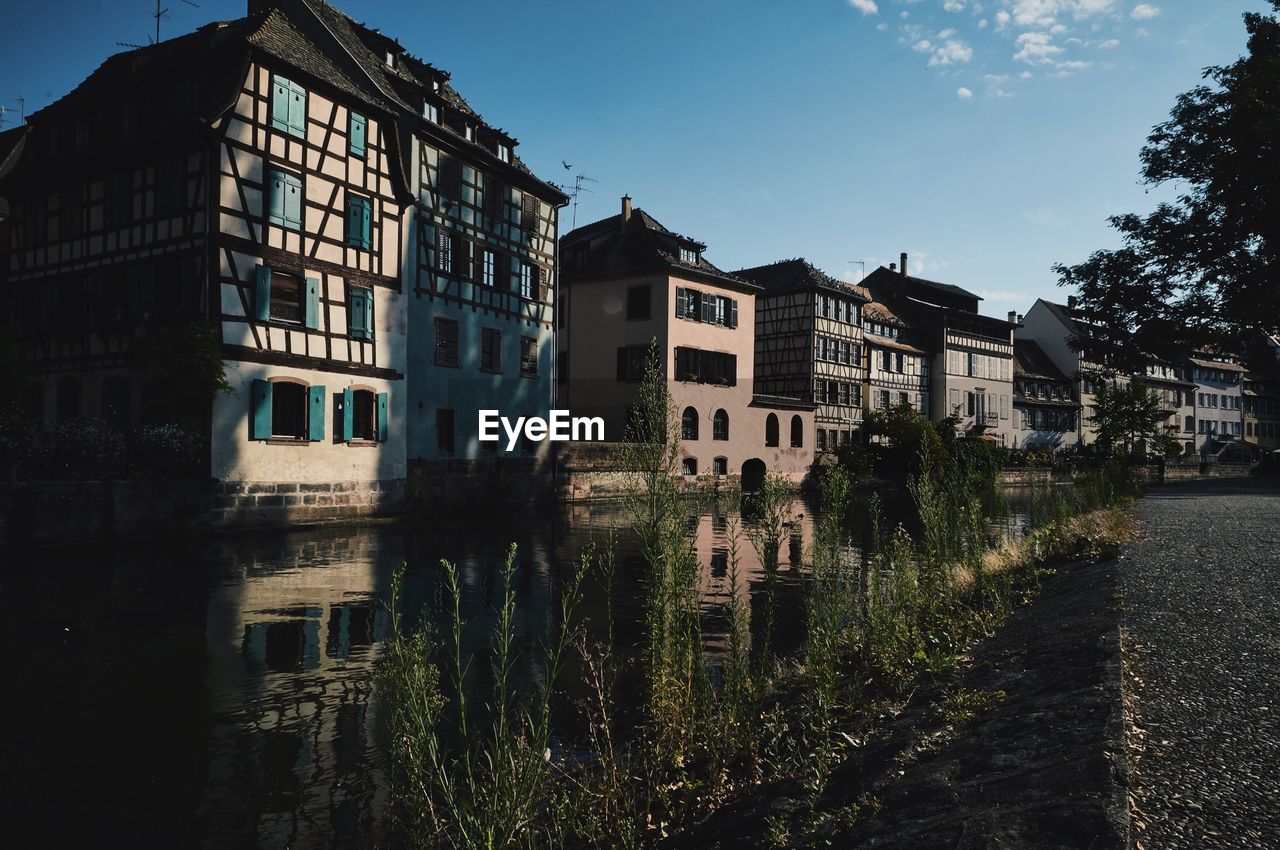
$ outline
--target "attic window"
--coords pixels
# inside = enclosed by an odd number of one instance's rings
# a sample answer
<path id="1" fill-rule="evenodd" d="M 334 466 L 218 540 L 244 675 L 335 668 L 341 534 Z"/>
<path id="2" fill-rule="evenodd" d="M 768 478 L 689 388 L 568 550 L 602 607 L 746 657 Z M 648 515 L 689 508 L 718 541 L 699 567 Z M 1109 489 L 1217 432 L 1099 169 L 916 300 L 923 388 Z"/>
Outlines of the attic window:
<path id="1" fill-rule="evenodd" d="M 697 264 L 699 258 L 697 250 L 682 245 L 679 249 L 679 258 L 681 262 Z"/>
<path id="2" fill-rule="evenodd" d="M 424 101 L 423 108 L 423 114 L 424 118 L 432 123 L 439 124 L 439 109 L 437 105 L 428 101 Z"/>
<path id="3" fill-rule="evenodd" d="M 390 67 L 395 67 L 395 53 L 389 50 L 386 53 L 386 64 Z"/>
<path id="4" fill-rule="evenodd" d="M 510 162 L 511 151 L 509 145 L 499 142 L 497 146 L 497 154 L 499 159 L 504 162 Z"/>
<path id="5" fill-rule="evenodd" d="M 438 92 L 440 89 L 440 81 L 437 79 L 432 79 L 432 86 L 433 90 Z"/>
<path id="6" fill-rule="evenodd" d="M 467 141 L 474 142 L 475 140 L 475 127 L 469 123 L 464 125 L 464 136 Z"/>

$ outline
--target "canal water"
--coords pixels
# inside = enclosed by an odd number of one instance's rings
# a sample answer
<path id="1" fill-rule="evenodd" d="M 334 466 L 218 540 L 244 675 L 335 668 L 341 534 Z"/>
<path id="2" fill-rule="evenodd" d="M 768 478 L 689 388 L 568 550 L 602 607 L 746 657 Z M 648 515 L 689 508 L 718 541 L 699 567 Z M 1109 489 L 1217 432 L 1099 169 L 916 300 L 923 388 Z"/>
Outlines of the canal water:
<path id="1" fill-rule="evenodd" d="M 7 556 L 0 574 L 0 630 L 6 661 L 0 765 L 5 773 L 0 847 L 55 846 L 98 847 L 368 847 L 382 840 L 384 723 L 373 685 L 374 662 L 389 631 L 387 605 L 394 571 L 405 562 L 404 605 L 410 623 L 444 603 L 440 558 L 449 558 L 460 570 L 466 648 L 477 652 L 474 688 L 483 695 L 486 650 L 501 586 L 498 574 L 509 543 L 517 546 L 519 680 L 526 685 L 539 680 L 537 648 L 555 629 L 560 579 L 588 545 L 602 543 L 618 528 L 612 605 L 617 646 L 632 649 L 639 643 L 641 566 L 617 506 L 589 505 L 533 516 L 500 511 L 482 523 L 414 523 L 202 538 L 188 543 Z M 776 617 L 775 648 L 784 653 L 801 641 L 800 592 L 815 516 L 812 504 L 797 498 L 792 538 L 776 576 L 768 577 L 744 533 L 738 543 L 738 593 L 749 604 L 757 637 L 766 603 L 788 614 Z M 717 613 L 731 591 L 732 528 L 742 520 L 732 504 L 709 502 L 692 523 L 699 557 L 708 645 L 723 646 L 725 625 Z M 602 634 L 608 606 L 603 585 L 589 581 L 579 611 L 594 634 Z M 577 716 L 566 705 L 556 717 L 560 740 L 571 741 Z M 999 531 L 1018 526 L 1024 516 L 1015 508 L 992 514 Z M 848 544 L 855 563 L 860 557 L 865 528 L 855 519 Z"/>

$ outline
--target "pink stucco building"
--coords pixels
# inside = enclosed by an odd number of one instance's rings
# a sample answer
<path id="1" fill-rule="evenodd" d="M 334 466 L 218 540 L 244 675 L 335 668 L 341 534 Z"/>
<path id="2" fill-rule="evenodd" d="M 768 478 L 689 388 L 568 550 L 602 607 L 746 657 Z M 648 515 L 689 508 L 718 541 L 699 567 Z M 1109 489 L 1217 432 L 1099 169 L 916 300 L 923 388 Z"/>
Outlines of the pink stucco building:
<path id="1" fill-rule="evenodd" d="M 758 395 L 753 392 L 757 285 L 722 271 L 704 257 L 705 244 L 671 231 L 623 197 L 620 214 L 573 230 L 562 238 L 560 358 L 560 404 L 577 416 L 603 416 L 608 441 L 621 441 L 650 343 L 657 340 L 681 430 L 682 469 L 686 475 L 742 476 L 747 484 L 770 471 L 798 482 L 806 476 L 813 461 L 814 405 L 792 399 Z"/>

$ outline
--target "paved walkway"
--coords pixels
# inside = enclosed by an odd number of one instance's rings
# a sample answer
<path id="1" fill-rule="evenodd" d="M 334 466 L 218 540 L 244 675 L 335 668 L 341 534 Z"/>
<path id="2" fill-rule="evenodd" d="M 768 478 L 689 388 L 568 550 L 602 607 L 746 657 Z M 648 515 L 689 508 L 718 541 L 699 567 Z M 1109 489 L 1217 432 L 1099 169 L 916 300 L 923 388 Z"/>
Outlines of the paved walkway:
<path id="1" fill-rule="evenodd" d="M 1127 550 L 1119 573 L 1124 601 L 1125 659 L 1131 709 L 1128 749 L 1132 771 L 1133 835 L 1139 849 L 1280 847 L 1280 481 L 1212 480 L 1172 484 L 1152 490 L 1137 510 L 1148 538 Z"/>

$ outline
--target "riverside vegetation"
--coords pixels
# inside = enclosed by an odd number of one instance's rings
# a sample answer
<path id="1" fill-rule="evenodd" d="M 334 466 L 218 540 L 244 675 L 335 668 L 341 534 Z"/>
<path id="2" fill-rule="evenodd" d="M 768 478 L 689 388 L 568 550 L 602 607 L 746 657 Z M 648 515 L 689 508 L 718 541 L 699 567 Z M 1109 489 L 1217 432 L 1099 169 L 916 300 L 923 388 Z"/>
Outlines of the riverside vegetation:
<path id="1" fill-rule="evenodd" d="M 636 472 L 625 506 L 645 567 L 642 647 L 633 655 L 615 644 L 612 606 L 596 624 L 578 616 L 585 585 L 597 580 L 611 598 L 615 570 L 612 541 L 586 551 L 561 582 L 556 622 L 536 664 L 535 688 L 515 688 L 515 548 L 510 549 L 499 580 L 487 694 L 469 693 L 457 569 L 444 561 L 445 606 L 438 618 L 409 633 L 403 627 L 398 573 L 391 600 L 393 633 L 380 666 L 379 686 L 389 711 L 391 820 L 397 846 L 470 848 L 648 847 L 679 839 L 680 831 L 737 797 L 778 779 L 800 780 L 808 805 L 770 820 L 761 845 L 790 843 L 876 813 L 873 798 L 835 814 L 813 810 L 832 770 L 853 744 L 840 729 L 866 716 L 876 699 L 907 692 L 920 678 L 951 671 L 967 647 L 994 628 L 1047 571 L 1046 562 L 1119 538 L 1128 529 L 1124 506 L 1135 490 L 1120 466 L 1104 468 L 1078 486 L 1041 486 L 1031 496 L 1030 527 L 1022 536 L 991 539 L 980 501 L 994 483 L 989 468 L 924 440 L 909 487 L 920 521 L 915 538 L 902 526 L 884 530 L 874 496 L 866 562 L 853 558 L 845 528 L 851 479 L 839 466 L 826 473 L 804 594 L 805 636 L 799 651 L 782 658 L 772 646 L 775 613 L 767 591 L 793 520 L 788 484 L 769 476 L 759 492 L 744 497 L 743 526 L 729 528 L 727 648 L 713 657 L 703 644 L 699 567 L 687 520 L 691 506 L 678 478 L 680 428 L 653 359 L 628 428 L 626 467 Z M 738 593 L 741 546 L 755 547 L 764 565 L 766 600 L 753 644 L 748 609 Z M 561 703 L 581 713 L 582 741 L 554 741 L 551 718 Z M 638 705 L 620 705 L 618 679 L 638 672 L 644 685 Z M 981 709 L 956 698 L 957 718 Z"/>

